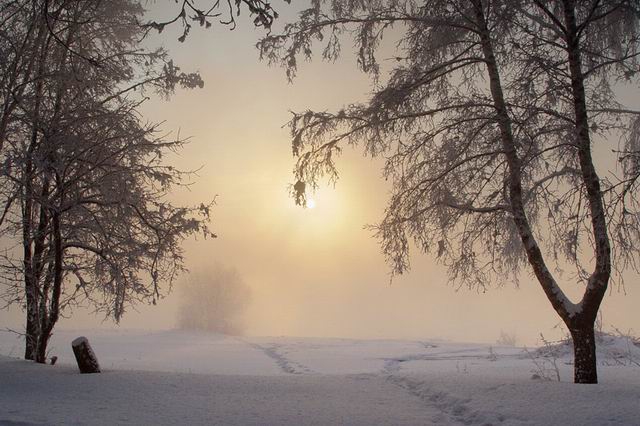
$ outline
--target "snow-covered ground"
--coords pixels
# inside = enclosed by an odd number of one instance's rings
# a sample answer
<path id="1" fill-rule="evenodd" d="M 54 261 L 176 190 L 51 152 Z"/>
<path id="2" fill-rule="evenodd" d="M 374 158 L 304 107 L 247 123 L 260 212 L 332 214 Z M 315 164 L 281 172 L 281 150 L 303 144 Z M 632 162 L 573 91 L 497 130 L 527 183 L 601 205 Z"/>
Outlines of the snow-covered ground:
<path id="1" fill-rule="evenodd" d="M 607 338 L 600 347 L 600 385 L 573 385 L 570 351 L 565 347 L 556 347 L 547 355 L 520 348 L 434 341 L 365 340 L 279 337 L 257 337 L 239 338 L 199 332 L 105 330 L 59 331 L 54 335 L 50 352 L 60 358 L 55 366 L 38 365 L 17 359 L 22 351 L 22 342 L 12 334 L 0 332 L 0 425 L 67 424 L 147 424 L 304 425 L 308 424 L 391 425 L 578 425 L 640 425 L 640 349 L 627 339 Z M 103 374 L 79 375 L 69 343 L 81 334 L 88 337 L 100 361 Z M 558 371 L 561 381 L 554 380 Z"/>

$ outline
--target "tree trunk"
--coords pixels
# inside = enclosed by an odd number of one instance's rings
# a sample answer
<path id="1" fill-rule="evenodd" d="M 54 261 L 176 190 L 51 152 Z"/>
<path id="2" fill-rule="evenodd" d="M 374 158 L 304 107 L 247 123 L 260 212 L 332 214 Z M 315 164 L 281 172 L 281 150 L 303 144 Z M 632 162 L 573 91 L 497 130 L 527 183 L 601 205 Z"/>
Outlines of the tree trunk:
<path id="1" fill-rule="evenodd" d="M 80 372 L 84 374 L 91 373 L 100 373 L 100 369 L 98 361 L 86 337 L 77 337 L 72 343 L 72 347 Z"/>
<path id="2" fill-rule="evenodd" d="M 29 315 L 29 310 L 27 313 L 27 322 L 25 332 L 25 352 L 24 356 L 25 360 L 35 360 L 36 355 L 37 331 L 37 321 Z"/>
<path id="3" fill-rule="evenodd" d="M 61 232 L 60 225 L 60 213 L 54 210 L 51 215 L 53 227 L 53 239 L 54 261 L 52 269 L 53 273 L 53 280 L 51 292 L 51 297 L 47 313 L 46 294 L 49 290 L 49 274 L 47 274 L 43 288 L 44 295 L 42 297 L 43 304 L 41 309 L 38 345 L 37 348 L 36 361 L 40 363 L 46 363 L 46 349 L 53 329 L 59 318 L 60 298 L 62 289 L 63 273 L 63 253 Z M 95 364 L 97 367 L 97 359 Z"/>
<path id="4" fill-rule="evenodd" d="M 596 350 L 594 327 L 593 323 L 586 322 L 575 328 L 570 328 L 570 333 L 572 337 L 574 350 L 574 382 L 582 384 L 594 384 L 598 382 L 597 373 Z"/>
<path id="5" fill-rule="evenodd" d="M 49 340 L 51 335 L 42 330 L 42 334 L 38 338 L 38 343 L 36 352 L 35 357 L 35 361 L 39 363 L 46 363 L 46 352 Z"/>

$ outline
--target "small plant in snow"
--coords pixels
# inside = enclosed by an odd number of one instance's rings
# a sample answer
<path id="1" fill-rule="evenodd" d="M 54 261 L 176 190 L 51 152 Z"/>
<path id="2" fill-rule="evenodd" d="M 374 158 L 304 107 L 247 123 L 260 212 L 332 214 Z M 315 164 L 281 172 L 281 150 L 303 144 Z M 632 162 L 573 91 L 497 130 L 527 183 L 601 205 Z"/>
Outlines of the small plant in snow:
<path id="1" fill-rule="evenodd" d="M 490 361 L 497 361 L 498 357 L 496 353 L 494 351 L 492 346 L 489 346 L 489 354 L 487 358 Z"/>
<path id="2" fill-rule="evenodd" d="M 534 368 L 531 370 L 532 374 L 531 379 L 550 381 L 555 380 L 559 382 L 561 381 L 560 373 L 558 365 L 558 360 L 567 353 L 569 348 L 567 339 L 557 342 L 549 342 L 541 333 L 540 335 L 543 346 L 532 352 L 525 347 L 525 352 L 534 364 Z"/>
<path id="3" fill-rule="evenodd" d="M 597 345 L 604 351 L 602 365 L 609 366 L 635 366 L 640 367 L 640 338 L 633 335 L 631 331 L 625 332 L 613 327 L 613 332 L 604 332 L 597 334 Z"/>

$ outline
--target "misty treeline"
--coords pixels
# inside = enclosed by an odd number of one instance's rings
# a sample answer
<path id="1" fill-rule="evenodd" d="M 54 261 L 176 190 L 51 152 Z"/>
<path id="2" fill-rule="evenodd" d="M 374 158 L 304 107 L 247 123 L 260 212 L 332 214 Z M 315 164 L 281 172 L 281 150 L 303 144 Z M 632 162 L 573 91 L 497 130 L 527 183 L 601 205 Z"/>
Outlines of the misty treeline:
<path id="1" fill-rule="evenodd" d="M 185 281 L 180 284 L 179 292 L 181 301 L 178 313 L 178 326 L 183 329 L 192 330 L 203 330 L 232 335 L 243 335 L 245 327 L 245 314 L 251 298 L 251 291 L 238 271 L 234 268 L 215 265 L 190 272 Z"/>
<path id="2" fill-rule="evenodd" d="M 392 183 L 392 191 L 384 216 L 374 229 L 394 274 L 408 271 L 410 246 L 435 255 L 447 267 L 453 281 L 477 288 L 510 281 L 517 283 L 521 271 L 532 272 L 573 338 L 576 383 L 598 382 L 593 322 L 611 280 L 621 282 L 623 270 L 638 270 L 639 207 L 637 197 L 640 151 L 640 113 L 619 103 L 617 93 L 638 87 L 640 1 L 634 0 L 428 0 L 314 1 L 280 32 L 267 35 L 258 45 L 263 60 L 283 66 L 289 79 L 294 79 L 300 59 L 313 59 L 315 50 L 326 61 L 336 61 L 343 42 L 354 43 L 359 68 L 372 77 L 372 95 L 364 102 L 354 103 L 336 112 L 306 111 L 294 113 L 290 125 L 294 154 L 297 158 L 293 194 L 300 205 L 322 179 L 337 180 L 336 159 L 346 145 L 360 146 L 365 154 L 385 158 L 384 177 Z M 560 282 L 581 287 L 583 299 L 573 302 L 565 295 Z M 383 35 L 398 43 L 383 50 Z"/>

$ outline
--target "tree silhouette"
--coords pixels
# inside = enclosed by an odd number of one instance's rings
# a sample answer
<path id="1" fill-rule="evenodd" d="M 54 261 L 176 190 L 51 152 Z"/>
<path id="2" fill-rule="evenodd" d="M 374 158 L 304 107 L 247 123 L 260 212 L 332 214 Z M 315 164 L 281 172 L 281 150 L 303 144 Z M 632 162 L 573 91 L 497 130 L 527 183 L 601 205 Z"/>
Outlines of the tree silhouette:
<path id="1" fill-rule="evenodd" d="M 118 321 L 131 304 L 141 301 L 155 303 L 171 285 L 182 266 L 181 240 L 193 234 L 212 236 L 207 227 L 210 204 L 193 208 L 177 206 L 167 200 L 167 194 L 177 185 L 182 185 L 187 175 L 162 162 L 163 155 L 179 149 L 185 142 L 179 139 L 172 140 L 160 132 L 158 125 L 141 120 L 139 108 L 151 92 L 168 97 L 176 87 L 194 88 L 203 84 L 199 74 L 182 73 L 163 50 L 144 51 L 139 44 L 145 30 L 138 23 L 144 9 L 137 3 L 127 0 L 75 2 L 25 1 L 4 3 L 0 11 L 0 50 L 7 55 L 2 56 L 0 153 L 3 166 L 0 176 L 4 206 L 0 231 L 6 241 L 13 241 L 20 249 L 4 251 L 1 273 L 5 283 L 3 294 L 6 303 L 21 303 L 26 309 L 26 337 L 25 358 L 45 362 L 48 340 L 62 312 L 86 302 Z"/>
<path id="2" fill-rule="evenodd" d="M 293 192 L 298 204 L 304 203 L 306 191 L 316 189 L 320 178 L 337 179 L 336 159 L 344 145 L 362 145 L 366 154 L 385 157 L 384 175 L 394 186 L 383 219 L 374 228 L 394 273 L 402 273 L 409 269 L 409 251 L 412 243 L 424 252 L 433 252 L 447 268 L 453 280 L 476 288 L 517 278 L 526 264 L 574 339 L 576 383 L 597 383 L 594 322 L 612 275 L 636 264 L 638 233 L 638 113 L 617 103 L 614 85 L 637 84 L 639 44 L 638 35 L 639 5 L 637 1 L 511 0 L 430 0 L 422 1 L 398 0 L 363 2 L 317 0 L 280 34 L 267 35 L 258 44 L 263 60 L 282 65 L 293 80 L 300 58 L 312 59 L 314 43 L 322 43 L 322 58 L 331 61 L 339 57 L 341 41 L 349 35 L 355 42 L 359 67 L 374 78 L 374 92 L 366 102 L 353 104 L 334 113 L 307 111 L 294 114 L 290 124 L 294 154 L 297 158 Z M 383 75 L 376 55 L 383 36 L 393 27 L 399 38 L 388 78 Z M 625 135 L 611 162 L 594 162 L 594 142 L 614 149 L 608 138 Z M 572 303 L 559 284 L 559 279 L 576 282 L 583 288 L 583 298 Z M 617 159 L 622 165 L 620 174 L 609 165 Z"/>

